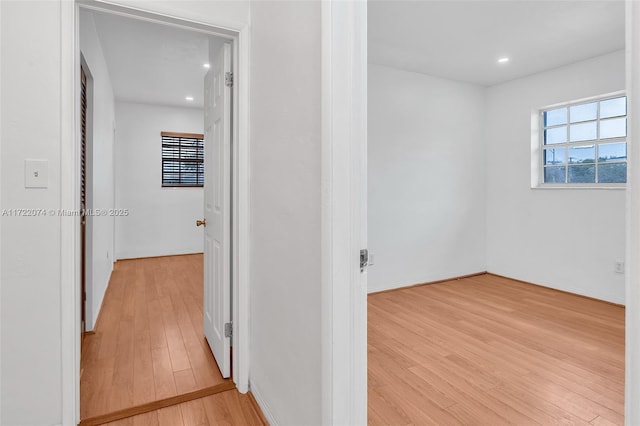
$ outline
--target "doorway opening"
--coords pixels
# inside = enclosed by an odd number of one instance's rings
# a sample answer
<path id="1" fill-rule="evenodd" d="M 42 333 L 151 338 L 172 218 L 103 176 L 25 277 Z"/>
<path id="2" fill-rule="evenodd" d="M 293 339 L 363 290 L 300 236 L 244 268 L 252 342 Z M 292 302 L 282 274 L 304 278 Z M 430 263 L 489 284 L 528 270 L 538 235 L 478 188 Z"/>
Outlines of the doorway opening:
<path id="1" fill-rule="evenodd" d="M 625 259 L 625 193 L 594 174 L 603 155 L 597 154 L 583 170 L 594 171 L 590 177 L 551 181 L 550 172 L 564 170 L 561 158 L 556 158 L 547 129 L 550 104 L 566 117 L 567 141 L 588 140 L 597 151 L 600 135 L 576 137 L 577 107 L 598 107 L 594 99 L 625 89 L 625 8 L 623 3 L 509 2 L 428 2 L 399 5 L 381 1 L 369 5 L 369 185 L 369 242 L 376 262 L 369 270 L 369 307 L 370 421 L 425 423 L 427 417 L 440 424 L 464 420 L 472 410 L 478 423 L 499 423 L 494 414 L 521 424 L 538 416 L 573 418 L 624 423 L 625 335 L 624 307 L 614 304 L 625 303 L 625 277 L 614 270 L 614 259 Z M 589 31 L 572 31 L 572 43 L 564 35 L 563 15 L 591 17 Z M 593 400 L 593 417 L 557 400 Z M 538 36 L 542 25 L 560 41 L 550 46 Z M 398 130 L 387 123 L 403 122 L 398 144 L 387 144 L 389 136 L 398 137 Z M 575 163 L 574 147 L 568 147 L 566 164 L 570 174 Z M 400 337 L 391 331 L 409 325 L 415 335 Z M 390 400 L 399 408 L 390 418 L 384 408 Z M 408 398 L 423 392 L 424 405 L 418 406 Z M 592 232 L 595 223 L 606 223 L 607 233 Z M 505 46 L 503 34 L 521 42 Z M 453 33 L 447 22 L 464 22 Z M 549 235 L 572 236 L 549 243 Z M 588 126 L 599 126 L 600 114 L 596 114 Z M 627 152 L 617 156 L 624 170 Z M 491 21 L 492 32 L 478 29 Z M 414 343 L 391 345 L 388 339 Z M 580 368 L 581 374 L 571 375 L 572 368 Z M 591 43 L 593 36 L 607 45 Z M 431 285 L 403 289 L 423 282 Z M 445 44 L 431 42 L 436 38 L 447 40 Z M 571 339 L 572 345 L 553 344 Z M 604 197 L 610 210 L 601 209 Z M 540 390 L 554 388 L 553 396 Z M 596 366 L 607 365 L 604 375 Z M 399 61 L 398 51 L 408 55 Z"/>
<path id="2" fill-rule="evenodd" d="M 94 204 L 90 206 L 85 197 L 79 200 L 80 207 L 88 212 L 88 218 L 94 219 L 93 227 L 94 233 L 86 244 L 95 246 L 101 242 L 108 249 L 92 251 L 95 256 L 86 259 L 86 264 L 106 263 L 108 268 L 116 260 L 196 253 L 205 253 L 203 264 L 202 255 L 186 256 L 181 261 L 187 259 L 200 265 L 188 269 L 201 271 L 200 281 L 209 282 L 218 288 L 201 288 L 200 311 L 200 326 L 208 327 L 201 320 L 208 317 L 214 327 L 204 333 L 224 377 L 231 377 L 241 391 L 247 391 L 246 367 L 243 361 L 243 336 L 242 321 L 236 320 L 248 313 L 242 309 L 240 297 L 241 275 L 232 271 L 242 263 L 242 255 L 238 254 L 243 245 L 240 240 L 231 245 L 231 239 L 239 234 L 243 224 L 239 207 L 248 181 L 240 178 L 244 168 L 239 167 L 242 158 L 237 153 L 244 140 L 240 136 L 244 115 L 238 106 L 240 102 L 231 103 L 231 97 L 241 101 L 237 86 L 232 84 L 232 69 L 240 71 L 240 47 L 238 32 L 183 21 L 113 6 L 94 5 L 82 5 L 79 10 L 80 46 L 83 58 L 94 63 L 93 78 L 98 79 L 97 68 L 103 67 L 108 84 L 112 86 L 112 116 L 105 112 L 105 104 L 110 102 L 96 89 L 95 100 L 96 127 L 100 126 L 110 133 L 113 164 L 108 163 L 109 156 L 100 151 L 107 143 L 95 149 L 93 157 L 77 163 L 81 195 L 95 190 Z M 109 41 L 100 38 L 100 25 L 107 34 L 123 36 L 128 28 L 157 27 L 157 34 L 130 38 L 130 45 L 165 36 L 171 37 L 170 33 L 184 35 L 182 47 L 163 43 L 160 61 L 179 60 L 184 67 L 196 60 L 198 71 L 191 74 L 201 74 L 199 93 L 194 89 L 180 95 L 180 102 L 188 103 L 187 107 L 166 102 L 166 97 L 176 93 L 170 90 L 185 90 L 187 78 L 171 75 L 177 82 L 174 86 L 156 85 L 149 99 L 138 99 L 118 91 L 117 85 L 126 85 L 115 70 L 119 65 L 110 60 Z M 201 158 L 201 165 L 193 164 L 188 147 L 180 148 L 173 164 L 163 161 L 145 164 L 149 157 L 156 159 L 154 154 L 145 155 L 138 142 L 144 138 L 143 134 L 153 122 L 153 114 L 161 116 L 155 120 L 158 128 L 154 130 L 157 141 L 155 155 L 160 155 L 162 150 L 160 140 L 161 132 L 198 132 L 204 134 L 204 152 L 212 154 L 211 158 Z M 90 304 L 92 309 L 87 309 L 87 327 L 90 331 L 103 324 L 109 308 L 107 298 L 111 291 L 98 285 L 104 281 L 117 280 L 125 268 L 118 265 L 113 273 L 107 269 L 106 280 L 95 272 L 86 275 L 83 259 L 80 263 L 80 303 L 78 327 L 84 332 L 85 307 Z M 173 198 L 174 204 L 166 203 L 154 211 L 142 203 L 146 193 L 133 191 L 144 175 L 156 177 L 161 173 L 171 178 L 172 166 L 185 180 L 183 185 L 162 185 L 158 182 L 159 191 Z M 87 169 L 97 164 L 97 181 L 111 170 L 111 192 L 97 186 L 83 190 Z M 112 221 L 111 234 L 101 239 L 100 233 L 104 228 L 98 218 Z M 201 228 L 196 228 L 196 220 L 200 221 L 208 207 L 214 216 L 204 220 L 206 238 Z M 86 285 L 92 288 L 93 297 L 84 304 L 83 296 L 84 276 L 88 277 Z M 79 255 L 83 256 L 92 252 L 84 247 L 83 224 L 81 222 Z M 125 58 L 129 76 L 134 75 L 133 84 L 141 88 L 141 80 L 135 81 L 135 66 Z M 147 79 L 169 72 L 168 67 L 156 67 L 152 74 L 147 73 Z M 152 269 L 161 270 L 175 258 L 161 258 Z M 185 243 L 189 234 L 199 237 L 200 249 L 195 249 L 193 244 Z M 198 209 L 185 212 L 186 198 L 191 202 L 200 200 Z M 190 173 L 202 177 L 204 171 L 199 187 L 189 180 Z M 91 14 L 92 29 L 83 28 L 83 20 Z M 183 125 L 190 120 L 199 122 L 199 129 Z M 173 370 L 180 369 L 180 362 L 169 358 Z M 204 43 L 204 58 L 188 59 L 201 51 Z M 209 113 L 213 120 L 204 128 L 205 113 Z M 234 367 L 231 371 L 231 347 L 233 343 L 234 349 Z M 118 368 L 113 367 L 114 382 L 123 378 L 117 376 Z M 85 369 L 76 373 L 85 380 L 88 373 Z M 107 372 L 92 378 L 99 381 L 111 373 Z M 210 91 L 205 91 L 203 83 L 210 79 Z M 94 38 L 94 45 L 85 37 L 89 32 Z M 83 391 L 82 386 L 76 400 L 79 405 Z M 231 334 L 233 322 L 241 326 Z M 123 261 L 122 265 L 130 265 L 138 260 Z M 173 274 L 176 282 L 182 280 L 182 275 Z M 209 167 L 208 161 L 215 162 L 217 167 Z M 155 221 L 156 228 L 144 225 Z M 199 110 L 200 120 L 192 120 Z M 126 408 L 122 401 L 116 410 Z M 97 316 L 101 306 L 105 314 Z M 111 200 L 101 205 L 99 199 Z M 177 240 L 184 244 L 171 246 Z M 222 349 L 217 351 L 215 339 Z M 78 138 L 81 142 L 86 141 L 86 136 Z M 93 50 L 92 55 L 87 55 L 86 50 Z M 80 72 L 78 83 L 84 80 Z M 80 146 L 80 154 L 87 151 Z M 174 216 L 167 214 L 173 208 Z M 224 387 L 234 386 L 230 381 Z M 185 213 L 188 217 L 188 223 L 184 221 Z M 125 364 L 133 362 L 124 358 Z M 138 202 L 130 207 L 127 203 Z M 80 83 L 77 91 L 82 93 Z M 105 141 L 96 139 L 96 144 Z M 142 241 L 148 245 L 134 243 Z M 224 61 L 223 67 L 216 66 Z M 81 101 L 79 111 L 83 110 Z M 138 271 L 146 269 L 135 267 Z M 122 322 L 119 327 L 124 330 Z"/>

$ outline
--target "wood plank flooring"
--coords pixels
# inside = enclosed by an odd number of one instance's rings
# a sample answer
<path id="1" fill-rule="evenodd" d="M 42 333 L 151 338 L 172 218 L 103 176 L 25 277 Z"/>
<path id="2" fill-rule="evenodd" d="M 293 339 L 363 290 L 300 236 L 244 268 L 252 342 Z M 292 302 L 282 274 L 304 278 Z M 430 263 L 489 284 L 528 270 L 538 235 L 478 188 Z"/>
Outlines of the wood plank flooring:
<path id="1" fill-rule="evenodd" d="M 263 425 L 267 424 L 251 403 L 248 395 L 239 393 L 236 389 L 198 399 L 147 413 L 112 422 L 105 424 L 111 426 L 197 426 L 230 425 Z"/>
<path id="2" fill-rule="evenodd" d="M 82 350 L 80 395 L 81 399 L 81 420 L 224 383 L 204 336 L 202 315 L 203 285 L 203 266 L 202 255 L 176 256 L 118 261 L 112 275 L 95 332 L 85 337 Z M 163 416 L 176 410 L 161 411 Z"/>
<path id="3" fill-rule="evenodd" d="M 368 355 L 369 375 L 368 417 L 371 425 L 400 425 L 409 424 L 432 425 L 500 425 L 507 424 L 530 425 L 570 424 L 581 425 L 624 425 L 624 308 L 618 306 L 486 274 L 475 277 L 369 295 Z"/>

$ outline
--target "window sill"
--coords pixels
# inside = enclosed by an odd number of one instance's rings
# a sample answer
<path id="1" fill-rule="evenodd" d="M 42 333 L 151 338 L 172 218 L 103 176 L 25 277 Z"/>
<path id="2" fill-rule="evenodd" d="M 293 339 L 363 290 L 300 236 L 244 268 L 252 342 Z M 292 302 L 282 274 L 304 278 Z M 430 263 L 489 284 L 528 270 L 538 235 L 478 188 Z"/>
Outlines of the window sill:
<path id="1" fill-rule="evenodd" d="M 620 184 L 598 185 L 586 184 L 582 185 L 570 184 L 542 184 L 537 186 L 532 186 L 531 189 L 536 190 L 545 190 L 578 189 L 601 190 L 626 190 L 626 184 Z"/>

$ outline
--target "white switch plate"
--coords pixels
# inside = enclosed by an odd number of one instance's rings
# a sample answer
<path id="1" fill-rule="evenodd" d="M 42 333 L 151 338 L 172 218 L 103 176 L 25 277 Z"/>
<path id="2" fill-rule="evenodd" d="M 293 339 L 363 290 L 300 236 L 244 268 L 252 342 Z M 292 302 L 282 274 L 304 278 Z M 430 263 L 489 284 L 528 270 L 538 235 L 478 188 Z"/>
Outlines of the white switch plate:
<path id="1" fill-rule="evenodd" d="M 48 160 L 38 159 L 25 159 L 25 188 L 48 188 Z"/>

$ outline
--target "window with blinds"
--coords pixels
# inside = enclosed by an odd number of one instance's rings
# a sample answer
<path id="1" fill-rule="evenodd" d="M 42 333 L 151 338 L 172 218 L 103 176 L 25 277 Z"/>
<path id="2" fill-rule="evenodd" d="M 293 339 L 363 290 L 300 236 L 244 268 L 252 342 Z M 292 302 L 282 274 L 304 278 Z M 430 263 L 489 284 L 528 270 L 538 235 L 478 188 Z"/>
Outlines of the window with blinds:
<path id="1" fill-rule="evenodd" d="M 162 187 L 203 187 L 204 179 L 204 136 L 201 134 L 161 132 L 162 142 Z"/>

